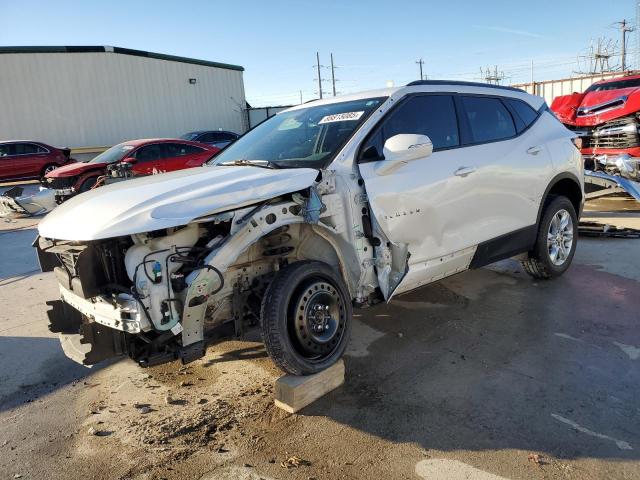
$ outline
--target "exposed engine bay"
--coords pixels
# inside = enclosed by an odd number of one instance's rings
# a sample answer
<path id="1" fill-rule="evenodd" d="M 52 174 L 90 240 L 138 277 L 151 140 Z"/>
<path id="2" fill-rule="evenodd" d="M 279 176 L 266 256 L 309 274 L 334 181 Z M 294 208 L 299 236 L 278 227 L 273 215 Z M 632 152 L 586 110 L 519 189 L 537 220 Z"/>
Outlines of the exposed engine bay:
<path id="1" fill-rule="evenodd" d="M 351 221 L 352 209 L 346 209 L 335 187 L 336 176 L 323 170 L 320 175 L 321 180 L 309 188 L 249 206 L 200 218 L 186 225 L 137 234 L 84 242 L 38 238 L 35 244 L 42 270 L 54 272 L 60 285 L 61 300 L 50 303 L 50 329 L 55 332 L 82 335 L 73 347 L 67 344 L 65 353 L 88 366 L 117 355 L 126 354 L 144 367 L 179 359 L 186 363 L 204 356 L 207 338 L 241 334 L 246 329 L 259 323 L 262 297 L 274 273 L 287 264 L 307 259 L 319 259 L 335 267 L 350 281 L 349 287 L 362 304 L 379 302 L 373 264 L 373 250 L 367 238 L 370 234 L 370 221 L 365 200 L 352 204 L 359 215 L 355 221 Z M 366 233 L 362 227 L 362 221 L 369 222 Z"/>

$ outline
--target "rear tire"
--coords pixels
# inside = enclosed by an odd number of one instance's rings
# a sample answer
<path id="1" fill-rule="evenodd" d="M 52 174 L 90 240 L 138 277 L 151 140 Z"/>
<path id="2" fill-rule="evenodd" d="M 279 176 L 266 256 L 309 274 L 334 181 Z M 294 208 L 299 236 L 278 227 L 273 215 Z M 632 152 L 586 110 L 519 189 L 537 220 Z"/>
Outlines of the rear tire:
<path id="1" fill-rule="evenodd" d="M 341 358 L 348 344 L 351 326 L 352 310 L 350 297 L 342 279 L 329 265 L 316 261 L 302 261 L 287 266 L 278 272 L 266 291 L 262 303 L 261 312 L 262 335 L 267 352 L 275 364 L 285 372 L 295 375 L 307 375 L 319 372 L 329 367 Z"/>
<path id="2" fill-rule="evenodd" d="M 548 279 L 560 276 L 568 269 L 571 263 L 576 249 L 578 233 L 578 221 L 574 206 L 568 198 L 563 196 L 554 196 L 549 199 L 543 213 L 539 226 L 535 245 L 528 255 L 528 259 L 522 262 L 523 269 L 533 277 L 539 279 Z"/>

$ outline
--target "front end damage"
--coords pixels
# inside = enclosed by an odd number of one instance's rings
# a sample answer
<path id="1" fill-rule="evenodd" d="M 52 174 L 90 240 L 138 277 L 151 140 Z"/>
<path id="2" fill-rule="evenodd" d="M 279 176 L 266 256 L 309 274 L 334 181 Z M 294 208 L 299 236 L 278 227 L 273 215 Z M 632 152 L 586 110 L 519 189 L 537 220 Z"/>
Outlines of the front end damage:
<path id="1" fill-rule="evenodd" d="M 184 225 L 111 238 L 86 241 L 58 240 L 41 235 L 34 244 L 43 271 L 53 271 L 59 283 L 60 301 L 50 302 L 49 319 L 51 331 L 59 333 L 66 354 L 80 363 L 91 365 L 114 356 L 127 355 L 142 366 L 150 366 L 175 360 L 187 363 L 203 356 L 208 340 L 231 335 L 240 336 L 245 330 L 259 323 L 262 298 L 271 279 L 282 266 L 301 260 L 320 260 L 335 267 L 345 279 L 352 297 L 367 301 L 376 288 L 371 249 L 364 234 L 353 218 L 352 207 L 358 211 L 363 207 L 356 203 L 345 207 L 345 199 L 335 191 L 336 177 L 324 170 L 318 175 L 321 180 L 306 188 L 242 207 L 200 216 Z M 369 265 L 367 272 L 362 272 L 362 265 Z"/>
<path id="2" fill-rule="evenodd" d="M 584 158 L 586 199 L 621 193 L 628 194 L 640 202 L 640 87 L 630 87 L 618 89 L 612 88 L 598 88 L 596 84 L 584 93 L 578 93 L 557 97 L 552 103 L 551 108 L 562 123 L 569 129 L 575 132 L 581 141 L 581 152 Z"/>

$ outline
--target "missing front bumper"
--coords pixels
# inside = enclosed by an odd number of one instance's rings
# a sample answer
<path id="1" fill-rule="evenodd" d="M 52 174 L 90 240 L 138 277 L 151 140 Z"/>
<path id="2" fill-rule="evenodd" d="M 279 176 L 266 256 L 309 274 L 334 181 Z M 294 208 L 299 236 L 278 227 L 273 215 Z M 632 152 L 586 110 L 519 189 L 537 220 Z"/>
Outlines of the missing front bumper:
<path id="1" fill-rule="evenodd" d="M 107 359 L 120 356 L 126 353 L 126 339 L 124 333 L 84 319 L 81 313 L 60 300 L 46 302 L 50 308 L 47 312 L 49 320 L 49 330 L 59 334 L 62 347 L 66 356 L 78 363 L 88 366 L 94 365 Z"/>

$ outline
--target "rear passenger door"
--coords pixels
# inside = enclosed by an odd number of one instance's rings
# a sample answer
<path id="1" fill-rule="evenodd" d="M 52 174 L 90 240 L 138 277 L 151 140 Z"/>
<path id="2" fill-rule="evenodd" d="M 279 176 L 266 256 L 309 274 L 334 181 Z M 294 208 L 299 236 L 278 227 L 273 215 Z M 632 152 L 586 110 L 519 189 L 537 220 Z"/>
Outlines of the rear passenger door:
<path id="1" fill-rule="evenodd" d="M 399 283 L 390 281 L 388 288 L 382 288 L 385 298 L 436 280 L 467 268 L 474 252 L 473 246 L 483 240 L 476 227 L 482 220 L 477 207 L 477 190 L 472 187 L 473 180 L 456 174 L 459 169 L 470 162 L 461 141 L 454 97 L 449 94 L 418 94 L 404 99 L 367 138 L 360 149 L 359 168 L 364 181 L 370 207 L 379 226 L 396 251 L 408 251 L 407 270 Z M 398 134 L 426 134 L 433 143 L 433 152 L 430 156 L 409 162 L 390 174 L 380 175 L 376 172 L 377 163 L 382 161 L 382 148 L 386 140 Z M 405 260 L 393 256 L 398 270 L 403 272 Z"/>
<path id="2" fill-rule="evenodd" d="M 529 236 L 534 236 L 540 195 L 540 182 L 538 178 L 549 162 L 549 157 L 542 138 L 537 138 L 534 123 L 537 113 L 525 103 L 507 98 L 479 95 L 459 95 L 457 98 L 461 120 L 461 133 L 464 154 L 460 159 L 460 166 L 465 168 L 468 192 L 475 200 L 472 208 L 476 219 L 472 222 L 476 240 L 485 241 L 506 235 L 502 248 L 502 254 L 508 254 L 509 247 L 516 250 L 526 247 Z M 520 102 L 517 107 L 534 111 L 524 121 L 511 106 L 510 101 Z M 487 257 L 485 263 L 493 260 Z"/>

